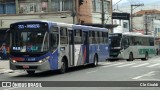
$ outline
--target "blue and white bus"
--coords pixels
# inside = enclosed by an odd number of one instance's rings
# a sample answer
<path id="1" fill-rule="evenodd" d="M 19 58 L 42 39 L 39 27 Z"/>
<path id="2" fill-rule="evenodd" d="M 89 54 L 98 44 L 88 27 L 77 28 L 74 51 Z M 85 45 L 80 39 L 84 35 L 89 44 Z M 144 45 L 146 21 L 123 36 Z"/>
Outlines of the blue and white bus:
<path id="1" fill-rule="evenodd" d="M 58 70 L 62 73 L 66 73 L 65 72 L 69 67 L 73 67 L 83 65 L 91 64 L 95 66 L 97 66 L 99 61 L 104 61 L 109 57 L 108 48 L 108 30 L 104 28 L 99 28 L 95 27 L 78 25 L 61 23 L 46 21 L 25 21 L 21 22 L 17 22 L 10 25 L 11 44 L 10 57 L 10 69 L 15 70 L 26 70 L 28 74 L 34 74 L 36 70 L 42 71 L 47 70 Z"/>

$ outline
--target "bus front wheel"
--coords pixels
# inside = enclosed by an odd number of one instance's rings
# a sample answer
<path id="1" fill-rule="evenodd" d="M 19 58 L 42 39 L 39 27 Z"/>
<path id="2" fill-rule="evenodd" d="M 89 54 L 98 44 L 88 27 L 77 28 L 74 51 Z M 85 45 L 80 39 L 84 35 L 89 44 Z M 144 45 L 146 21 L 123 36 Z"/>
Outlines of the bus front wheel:
<path id="1" fill-rule="evenodd" d="M 66 72 L 67 68 L 67 64 L 65 60 L 62 60 L 60 71 L 61 74 L 64 74 Z"/>
<path id="2" fill-rule="evenodd" d="M 133 58 L 133 54 L 131 52 L 129 55 L 129 59 L 126 60 L 129 61 L 133 61 L 134 59 Z"/>

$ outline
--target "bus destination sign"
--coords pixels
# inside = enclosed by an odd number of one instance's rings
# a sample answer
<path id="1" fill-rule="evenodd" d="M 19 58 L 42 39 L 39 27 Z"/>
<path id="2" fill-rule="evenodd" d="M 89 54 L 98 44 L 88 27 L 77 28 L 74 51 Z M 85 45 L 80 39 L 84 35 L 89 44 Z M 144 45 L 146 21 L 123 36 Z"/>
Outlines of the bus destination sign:
<path id="1" fill-rule="evenodd" d="M 37 29 L 41 28 L 41 25 L 39 24 L 27 24 L 23 25 L 25 24 L 21 24 L 16 26 L 18 27 L 16 28 L 21 29 Z"/>

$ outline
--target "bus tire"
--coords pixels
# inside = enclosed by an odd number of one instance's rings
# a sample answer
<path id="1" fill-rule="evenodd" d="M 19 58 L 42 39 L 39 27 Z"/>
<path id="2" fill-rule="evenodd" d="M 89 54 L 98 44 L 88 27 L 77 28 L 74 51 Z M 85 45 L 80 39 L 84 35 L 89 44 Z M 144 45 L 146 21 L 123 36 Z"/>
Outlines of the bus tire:
<path id="1" fill-rule="evenodd" d="M 148 52 L 145 53 L 145 58 L 142 58 L 143 61 L 150 59 L 149 58 Z"/>
<path id="2" fill-rule="evenodd" d="M 128 61 L 133 61 L 134 60 L 133 55 L 131 52 L 129 55 L 129 59 L 126 60 Z"/>
<path id="3" fill-rule="evenodd" d="M 94 55 L 94 60 L 93 65 L 94 67 L 98 66 L 98 56 L 96 55 Z"/>
<path id="4" fill-rule="evenodd" d="M 60 74 L 64 74 L 67 70 L 67 62 L 63 57 L 62 61 L 60 71 L 59 69 Z"/>
<path id="5" fill-rule="evenodd" d="M 35 74 L 35 70 L 27 70 L 28 75 L 32 75 Z"/>

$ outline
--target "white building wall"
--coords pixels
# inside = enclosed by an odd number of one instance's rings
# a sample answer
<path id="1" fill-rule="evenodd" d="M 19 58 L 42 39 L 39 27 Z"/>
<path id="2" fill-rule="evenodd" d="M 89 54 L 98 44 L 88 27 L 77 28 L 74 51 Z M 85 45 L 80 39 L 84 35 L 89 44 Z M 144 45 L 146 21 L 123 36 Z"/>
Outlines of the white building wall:
<path id="1" fill-rule="evenodd" d="M 129 20 L 125 20 L 113 19 L 113 24 L 118 25 L 118 26 L 113 29 L 113 33 L 118 33 L 129 32 Z M 127 25 L 124 25 L 125 24 Z"/>
<path id="2" fill-rule="evenodd" d="M 144 16 L 139 16 L 141 17 L 133 17 L 132 21 L 133 19 L 133 24 L 132 22 L 133 25 L 133 29 L 136 30 L 145 30 L 145 27 Z"/>
<path id="3" fill-rule="evenodd" d="M 160 20 L 153 20 L 154 33 L 154 36 L 160 37 Z"/>
<path id="4" fill-rule="evenodd" d="M 92 23 L 102 23 L 101 17 L 102 17 L 101 13 L 92 13 Z M 111 24 L 112 23 L 111 20 L 111 15 L 107 13 L 105 15 L 105 24 Z"/>

